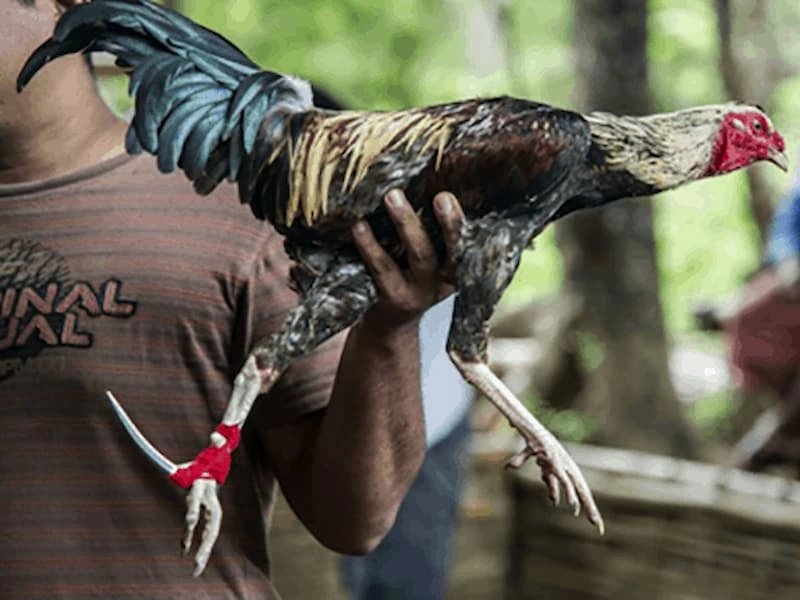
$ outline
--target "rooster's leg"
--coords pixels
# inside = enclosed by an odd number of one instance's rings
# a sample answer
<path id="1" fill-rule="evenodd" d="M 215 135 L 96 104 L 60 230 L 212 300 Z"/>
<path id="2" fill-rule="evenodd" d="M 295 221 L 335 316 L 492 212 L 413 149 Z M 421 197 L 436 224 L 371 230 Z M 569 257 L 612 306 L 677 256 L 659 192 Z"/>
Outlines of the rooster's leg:
<path id="1" fill-rule="evenodd" d="M 363 264 L 340 259 L 333 267 L 316 279 L 304 295 L 302 301 L 289 315 L 279 331 L 256 345 L 235 380 L 230 400 L 220 425 L 211 436 L 211 445 L 192 462 L 177 471 L 172 478 L 180 485 L 189 488 L 183 545 L 184 554 L 190 549 L 201 510 L 205 516 L 205 525 L 195 560 L 195 575 L 199 575 L 205 567 L 219 531 L 222 511 L 216 496 L 217 489 L 224 481 L 230 466 L 230 455 L 238 443 L 240 431 L 257 397 L 268 391 L 291 362 L 315 348 L 329 338 L 354 324 L 373 303 L 377 295 L 375 285 Z"/>
<path id="2" fill-rule="evenodd" d="M 521 434 L 526 443 L 525 448 L 509 460 L 509 467 L 520 467 L 529 457 L 535 457 L 553 501 L 558 503 L 561 485 L 569 503 L 577 515 L 582 504 L 590 521 L 603 531 L 603 521 L 589 488 L 579 468 L 556 438 L 539 422 L 489 368 L 487 351 L 488 323 L 495 306 L 516 270 L 523 251 L 534 231 L 534 223 L 518 218 L 498 221 L 470 223 L 463 228 L 456 254 L 456 276 L 459 293 L 455 303 L 453 319 L 448 339 L 448 351 L 453 362 L 464 378 L 482 392 Z"/>

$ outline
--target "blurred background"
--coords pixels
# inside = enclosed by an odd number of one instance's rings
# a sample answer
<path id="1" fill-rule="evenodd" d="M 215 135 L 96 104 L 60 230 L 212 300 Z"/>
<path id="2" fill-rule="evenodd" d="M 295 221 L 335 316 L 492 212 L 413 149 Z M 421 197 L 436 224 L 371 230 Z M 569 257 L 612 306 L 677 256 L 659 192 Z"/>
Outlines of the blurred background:
<path id="1" fill-rule="evenodd" d="M 475 405 L 466 489 L 462 495 L 450 588 L 451 598 L 799 598 L 800 586 L 800 495 L 794 482 L 797 461 L 788 460 L 771 475 L 753 475 L 731 468 L 773 433 L 786 398 L 769 388 L 743 388 L 728 360 L 735 335 L 697 319 L 701 306 L 731 307 L 748 279 L 761 266 L 776 206 L 791 192 L 796 174 L 759 166 L 729 176 L 701 182 L 647 201 L 635 200 L 570 218 L 546 231 L 528 253 L 496 316 L 492 349 L 493 365 L 557 435 L 571 442 L 604 511 L 609 534 L 601 540 L 586 523 L 547 506 L 535 466 L 513 475 L 502 472 L 503 460 L 519 442 L 480 400 Z M 640 114 L 739 99 L 765 106 L 795 159 L 800 122 L 800 4 L 792 0 L 419 0 L 173 0 L 165 3 L 230 39 L 263 67 L 307 78 L 352 109 L 394 109 L 479 96 L 514 95 L 577 110 L 604 110 Z M 344 598 L 334 558 L 311 539 L 283 506 L 274 517 L 272 553 L 277 584 L 285 598 Z M 106 96 L 121 112 L 127 110 L 123 79 L 101 60 L 97 65 Z"/>

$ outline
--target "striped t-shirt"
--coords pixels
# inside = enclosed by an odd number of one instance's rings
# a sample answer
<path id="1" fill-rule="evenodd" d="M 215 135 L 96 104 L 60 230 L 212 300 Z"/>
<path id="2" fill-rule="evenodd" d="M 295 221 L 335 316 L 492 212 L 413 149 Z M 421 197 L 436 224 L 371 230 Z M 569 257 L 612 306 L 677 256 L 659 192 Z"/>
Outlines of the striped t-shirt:
<path id="1" fill-rule="evenodd" d="M 292 366 L 261 405 L 258 423 L 248 422 L 228 480 L 219 495 L 224 511 L 221 534 L 204 575 L 194 580 L 191 561 L 178 555 L 185 506 L 184 493 L 145 459 L 120 426 L 103 394 L 111 389 L 151 441 L 176 463 L 188 460 L 208 444 L 208 436 L 225 411 L 232 380 L 255 341 L 278 328 L 297 299 L 288 287 L 288 263 L 280 236 L 241 206 L 231 185 L 199 198 L 181 175 L 159 175 L 152 159 L 119 157 L 77 174 L 44 182 L 0 186 L 0 544 L 0 599 L 43 598 L 181 599 L 271 598 L 266 528 L 274 492 L 274 478 L 252 429 L 285 423 L 326 405 L 338 361 L 342 339 L 332 340 Z"/>

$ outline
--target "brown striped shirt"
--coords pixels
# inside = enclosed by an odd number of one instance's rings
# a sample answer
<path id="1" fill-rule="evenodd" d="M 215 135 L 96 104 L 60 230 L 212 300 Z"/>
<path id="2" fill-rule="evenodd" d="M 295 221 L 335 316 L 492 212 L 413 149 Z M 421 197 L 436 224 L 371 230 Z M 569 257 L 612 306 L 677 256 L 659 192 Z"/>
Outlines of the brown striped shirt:
<path id="1" fill-rule="evenodd" d="M 266 528 L 273 499 L 274 478 L 251 429 L 284 423 L 326 405 L 338 362 L 341 338 L 326 344 L 291 367 L 263 403 L 258 423 L 249 422 L 229 478 L 220 495 L 224 513 L 222 531 L 204 576 L 191 578 L 191 560 L 179 557 L 179 543 L 185 506 L 184 494 L 140 454 L 117 422 L 103 393 L 112 389 L 153 444 L 178 463 L 190 459 L 208 443 L 208 435 L 224 413 L 233 378 L 254 341 L 277 329 L 297 299 L 287 286 L 289 264 L 279 235 L 239 204 L 233 188 L 225 185 L 209 197 L 198 197 L 181 175 L 160 175 L 150 157 L 131 159 L 124 157 L 58 180 L 0 187 L 0 531 L 0 599 L 43 598 L 180 599 L 271 598 Z"/>

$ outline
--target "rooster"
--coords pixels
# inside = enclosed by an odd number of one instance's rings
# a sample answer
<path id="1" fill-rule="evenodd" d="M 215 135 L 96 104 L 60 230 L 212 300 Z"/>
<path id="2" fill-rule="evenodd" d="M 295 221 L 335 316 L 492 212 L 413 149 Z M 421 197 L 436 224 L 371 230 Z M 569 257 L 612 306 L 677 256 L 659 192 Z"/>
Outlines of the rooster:
<path id="1" fill-rule="evenodd" d="M 442 258 L 446 248 L 431 205 L 434 194 L 447 189 L 459 199 L 466 215 L 454 253 L 456 299 L 448 343 L 448 354 L 465 379 L 478 388 L 520 432 L 526 447 L 508 461 L 514 467 L 535 456 L 554 503 L 563 492 L 577 515 L 583 505 L 590 521 L 603 531 L 602 517 L 578 467 L 559 443 L 487 366 L 487 322 L 518 266 L 522 252 L 547 224 L 576 210 L 597 207 L 624 197 L 651 195 L 702 178 L 724 174 L 765 159 L 786 170 L 783 140 L 761 108 L 736 102 L 643 117 L 619 116 L 598 112 L 585 115 L 507 96 L 464 101 L 393 112 L 331 111 L 314 106 L 310 84 L 298 78 L 262 70 L 228 41 L 177 13 L 145 0 L 98 0 L 73 7 L 61 17 L 51 38 L 34 51 L 18 77 L 20 91 L 45 63 L 67 53 L 108 51 L 128 73 L 136 110 L 125 141 L 128 153 L 153 153 L 162 172 L 182 169 L 199 194 L 207 194 L 226 178 L 237 183 L 241 201 L 248 204 L 257 218 L 269 220 L 285 238 L 285 249 L 296 264 L 290 276 L 301 300 L 277 333 L 256 344 L 235 382 L 229 405 L 208 446 L 190 463 L 178 467 L 148 443 L 113 397 L 108 394 L 125 427 L 147 454 L 189 492 L 190 513 L 202 506 L 208 516 L 196 561 L 201 572 L 213 545 L 222 515 L 215 492 L 225 479 L 241 429 L 258 395 L 267 391 L 291 362 L 332 336 L 357 322 L 376 300 L 378 292 L 352 241 L 351 227 L 364 218 L 401 267 L 407 264 L 401 242 L 380 199 L 392 188 L 403 188 Z M 190 546 L 195 523 L 188 516 L 184 550 Z"/>

